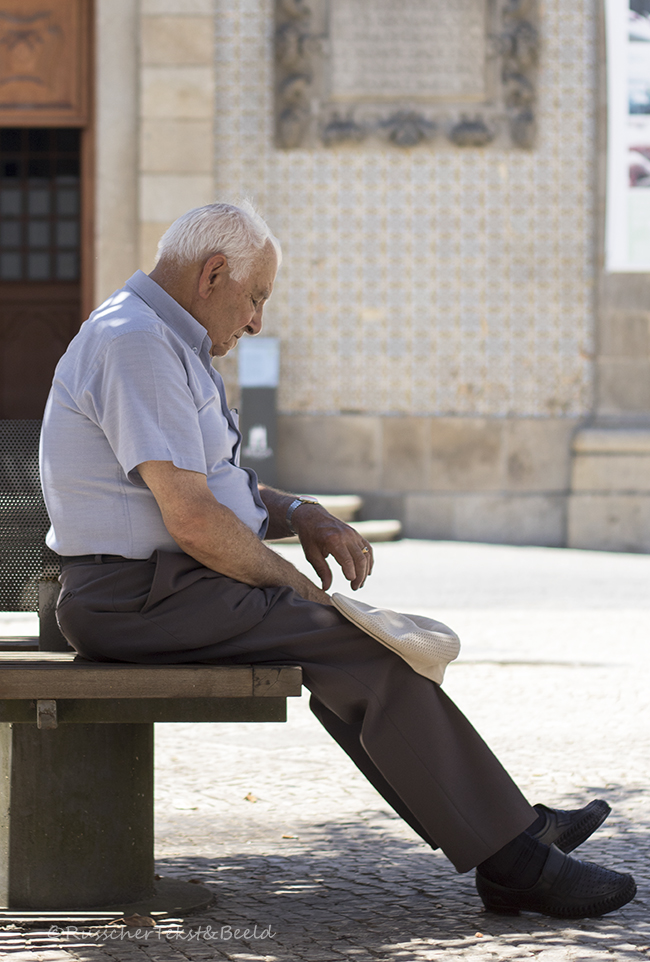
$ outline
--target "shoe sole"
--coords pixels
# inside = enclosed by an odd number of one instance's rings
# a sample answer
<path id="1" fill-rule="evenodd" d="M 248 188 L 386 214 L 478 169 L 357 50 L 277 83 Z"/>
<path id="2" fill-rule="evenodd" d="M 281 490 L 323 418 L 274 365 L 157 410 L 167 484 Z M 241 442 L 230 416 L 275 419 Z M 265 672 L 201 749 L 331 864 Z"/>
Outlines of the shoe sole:
<path id="1" fill-rule="evenodd" d="M 604 800 L 595 800 L 586 807 L 585 812 L 580 820 L 569 827 L 555 839 L 546 840 L 543 836 L 537 839 L 545 844 L 553 844 L 566 854 L 571 852 L 585 841 L 604 823 L 611 811 L 611 807 Z"/>
<path id="2" fill-rule="evenodd" d="M 537 899 L 527 899 L 525 892 L 515 894 L 508 890 L 498 891 L 501 887 L 494 883 L 490 883 L 490 892 L 482 891 L 482 878 L 477 876 L 477 889 L 487 911 L 498 914 L 518 915 L 521 910 L 535 912 L 559 918 L 571 919 L 601 916 L 620 908 L 633 899 L 637 891 L 636 884 L 631 876 L 624 877 L 626 884 L 617 892 L 608 897 L 586 904 L 566 905 L 566 899 L 548 897 Z"/>

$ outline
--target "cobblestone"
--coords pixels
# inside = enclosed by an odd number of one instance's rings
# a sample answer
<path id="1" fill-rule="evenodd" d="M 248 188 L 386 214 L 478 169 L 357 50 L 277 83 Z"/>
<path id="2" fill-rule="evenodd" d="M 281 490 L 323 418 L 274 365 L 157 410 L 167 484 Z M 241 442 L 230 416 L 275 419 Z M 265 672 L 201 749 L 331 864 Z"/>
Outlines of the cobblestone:
<path id="1" fill-rule="evenodd" d="M 570 808 L 594 797 L 607 797 L 614 809 L 604 827 L 580 849 L 581 856 L 636 874 L 638 897 L 620 912 L 599 919 L 564 922 L 534 915 L 496 916 L 483 912 L 470 874 L 459 876 L 440 853 L 433 853 L 391 811 L 311 717 L 306 698 L 291 700 L 287 725 L 157 725 L 157 869 L 161 874 L 199 880 L 215 892 L 214 904 L 176 926 L 162 924 L 139 940 L 102 941 L 101 930 L 78 937 L 50 939 L 46 931 L 0 931 L 0 954 L 19 962 L 195 962 L 206 959 L 266 962 L 334 962 L 338 960 L 405 962 L 534 960 L 538 962 L 641 962 L 650 960 L 650 798 L 647 779 L 650 754 L 650 591 L 650 557 L 496 546 L 402 542 L 378 546 L 376 571 L 360 598 L 406 610 L 433 613 L 456 628 L 464 642 L 460 660 L 448 669 L 444 687 L 478 727 L 531 800 Z M 249 928 L 249 937 L 235 937 L 235 931 Z M 282 548 L 295 561 L 298 549 Z"/>

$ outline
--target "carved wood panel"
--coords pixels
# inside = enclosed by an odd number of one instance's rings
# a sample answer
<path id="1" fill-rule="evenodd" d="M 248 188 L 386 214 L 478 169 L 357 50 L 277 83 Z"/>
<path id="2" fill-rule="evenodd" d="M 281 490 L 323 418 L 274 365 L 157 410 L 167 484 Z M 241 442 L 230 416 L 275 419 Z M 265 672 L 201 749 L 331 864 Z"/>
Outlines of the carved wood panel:
<path id="1" fill-rule="evenodd" d="M 0 0 L 0 124 L 5 126 L 82 125 L 86 122 L 88 109 L 88 48 L 89 0 Z"/>

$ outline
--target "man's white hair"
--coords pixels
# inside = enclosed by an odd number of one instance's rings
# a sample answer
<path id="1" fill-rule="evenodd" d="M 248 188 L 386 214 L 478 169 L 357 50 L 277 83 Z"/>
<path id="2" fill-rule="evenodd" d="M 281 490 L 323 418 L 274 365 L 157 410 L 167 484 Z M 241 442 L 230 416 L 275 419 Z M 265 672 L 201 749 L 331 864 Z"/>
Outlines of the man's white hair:
<path id="1" fill-rule="evenodd" d="M 203 261 L 220 252 L 227 258 L 232 279 L 240 282 L 249 275 L 257 256 L 268 241 L 273 245 L 280 266 L 282 256 L 279 242 L 263 219 L 246 199 L 238 206 L 222 203 L 215 203 L 191 210 L 179 217 L 168 229 L 159 241 L 156 262 L 162 259 L 184 264 Z"/>

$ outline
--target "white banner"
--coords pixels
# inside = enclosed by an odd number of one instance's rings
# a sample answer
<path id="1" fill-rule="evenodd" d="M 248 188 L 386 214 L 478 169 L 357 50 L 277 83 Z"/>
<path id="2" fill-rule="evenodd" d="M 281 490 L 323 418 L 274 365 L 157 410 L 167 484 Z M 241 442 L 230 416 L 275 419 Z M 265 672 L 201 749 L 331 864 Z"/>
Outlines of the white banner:
<path id="1" fill-rule="evenodd" d="M 606 0 L 608 104 L 608 153 L 606 241 L 606 269 L 610 272 L 650 272 L 650 0 Z"/>

